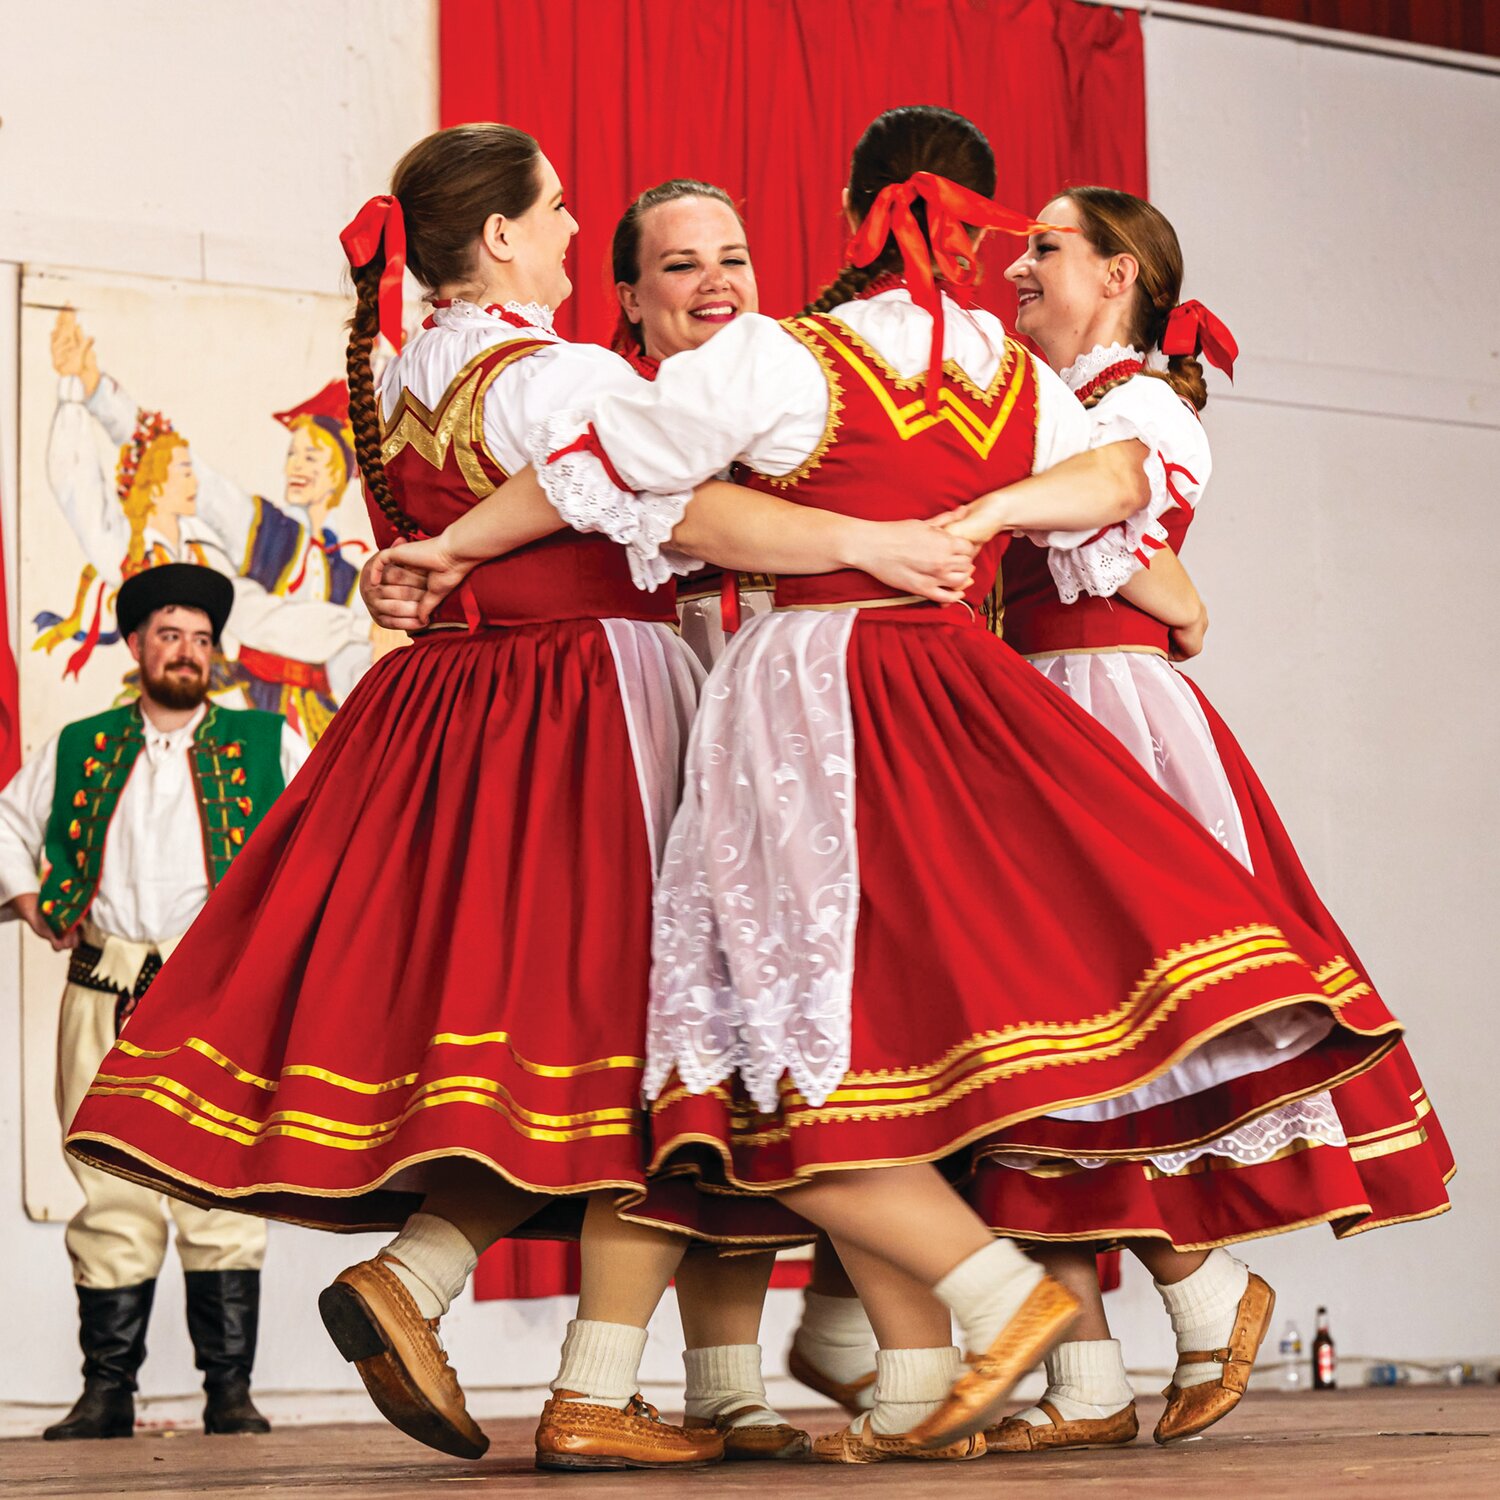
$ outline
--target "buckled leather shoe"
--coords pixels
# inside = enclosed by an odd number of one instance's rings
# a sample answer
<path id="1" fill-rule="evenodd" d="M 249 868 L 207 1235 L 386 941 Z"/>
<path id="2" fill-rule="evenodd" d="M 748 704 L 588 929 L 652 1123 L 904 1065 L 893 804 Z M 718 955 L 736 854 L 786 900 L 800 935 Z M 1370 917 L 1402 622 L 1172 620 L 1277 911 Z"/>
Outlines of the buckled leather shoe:
<path id="1" fill-rule="evenodd" d="M 489 1439 L 468 1414 L 462 1389 L 437 1335 L 439 1319 L 424 1319 L 404 1285 L 390 1268 L 389 1258 L 383 1255 L 347 1268 L 319 1295 L 319 1309 L 324 1325 L 342 1355 L 354 1364 L 377 1408 L 395 1427 L 423 1444 L 456 1457 L 478 1460 L 488 1450 Z"/>
<path id="2" fill-rule="evenodd" d="M 967 1357 L 967 1365 L 940 1409 L 913 1429 L 908 1438 L 917 1446 L 939 1448 L 986 1429 L 1000 1416 L 1000 1409 L 1017 1381 L 1038 1363 L 1072 1323 L 1078 1312 L 1079 1301 L 1051 1276 L 1044 1276 L 985 1352 Z"/>
<path id="3" fill-rule="evenodd" d="M 1200 1433 L 1227 1415 L 1239 1402 L 1247 1388 L 1255 1359 L 1272 1321 L 1276 1294 L 1262 1278 L 1252 1272 L 1237 1309 L 1228 1345 L 1213 1350 L 1178 1352 L 1178 1365 L 1217 1362 L 1224 1366 L 1219 1379 L 1180 1389 L 1174 1382 L 1162 1392 L 1168 1401 L 1154 1432 L 1154 1440 L 1162 1445 Z"/>
<path id="4" fill-rule="evenodd" d="M 718 1432 L 723 1440 L 725 1459 L 743 1461 L 774 1461 L 803 1458 L 811 1451 L 811 1440 L 807 1432 L 784 1422 L 748 1423 L 734 1425 L 737 1419 L 765 1409 L 757 1406 L 746 1406 L 729 1412 L 716 1419 L 685 1417 L 684 1428 L 689 1431 L 711 1429 Z"/>
<path id="5" fill-rule="evenodd" d="M 545 1403 L 535 1438 L 537 1468 L 563 1470 L 692 1469 L 723 1461 L 725 1449 L 722 1435 L 712 1426 L 690 1429 L 662 1422 L 658 1412 L 637 1393 L 623 1410 L 578 1399 L 575 1392 L 558 1391 Z"/>
<path id="6" fill-rule="evenodd" d="M 1119 1412 L 1103 1418 L 1071 1420 L 1062 1418 L 1053 1403 L 1043 1398 L 1037 1405 L 1048 1418 L 1048 1425 L 1034 1425 L 1014 1415 L 985 1433 L 989 1453 L 1013 1453 L 1122 1446 L 1134 1442 L 1139 1430 L 1137 1413 L 1133 1400 Z"/>
<path id="7" fill-rule="evenodd" d="M 986 1441 L 981 1433 L 938 1448 L 925 1448 L 914 1445 L 906 1434 L 886 1435 L 874 1431 L 868 1414 L 862 1414 L 854 1422 L 836 1432 L 821 1436 L 813 1441 L 812 1452 L 815 1460 L 822 1463 L 865 1464 L 902 1460 L 919 1461 L 962 1461 L 983 1457 L 986 1451 Z"/>

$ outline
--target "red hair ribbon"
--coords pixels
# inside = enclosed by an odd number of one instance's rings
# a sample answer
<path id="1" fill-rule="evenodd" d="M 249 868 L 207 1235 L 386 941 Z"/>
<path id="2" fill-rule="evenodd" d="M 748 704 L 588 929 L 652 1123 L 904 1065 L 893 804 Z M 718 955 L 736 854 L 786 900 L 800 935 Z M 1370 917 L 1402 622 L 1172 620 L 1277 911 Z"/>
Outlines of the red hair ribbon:
<path id="1" fill-rule="evenodd" d="M 977 250 L 965 227 L 990 228 L 1023 237 L 1049 230 L 1065 233 L 1077 230 L 1037 222 L 936 174 L 923 171 L 881 190 L 845 252 L 850 263 L 861 267 L 875 261 L 893 233 L 902 254 L 905 276 L 913 301 L 932 315 L 933 329 L 924 400 L 930 410 L 935 404 L 941 377 L 944 322 L 937 276 L 960 287 L 974 284 L 978 278 Z M 925 238 L 911 207 L 918 197 L 926 204 L 927 234 Z"/>
<path id="2" fill-rule="evenodd" d="M 1201 352 L 1208 361 L 1233 379 L 1233 366 L 1239 352 L 1237 343 L 1227 326 L 1199 301 L 1191 300 L 1175 307 L 1169 316 L 1161 347 L 1166 356 L 1196 355 Z"/>
<path id="3" fill-rule="evenodd" d="M 399 200 L 392 195 L 382 194 L 371 198 L 341 233 L 340 240 L 351 266 L 357 269 L 370 265 L 384 249 L 384 261 L 378 288 L 379 330 L 397 352 L 403 345 L 403 280 L 406 261 L 406 236 L 403 212 Z"/>

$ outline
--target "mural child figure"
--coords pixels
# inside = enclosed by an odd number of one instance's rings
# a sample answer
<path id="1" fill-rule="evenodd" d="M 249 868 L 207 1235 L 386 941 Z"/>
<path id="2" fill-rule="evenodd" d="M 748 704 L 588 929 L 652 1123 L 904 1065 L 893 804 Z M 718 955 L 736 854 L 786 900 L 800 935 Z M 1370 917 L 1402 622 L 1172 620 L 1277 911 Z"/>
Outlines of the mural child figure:
<path id="1" fill-rule="evenodd" d="M 55 949 L 72 953 L 59 1019 L 57 1101 L 64 1128 L 133 1010 L 259 820 L 309 754 L 305 741 L 273 714 L 224 708 L 208 701 L 211 659 L 233 605 L 233 586 L 221 572 L 195 564 L 170 563 L 137 571 L 121 586 L 116 604 L 119 627 L 142 674 L 139 700 L 68 724 L 22 767 L 0 796 L 0 921 L 20 919 Z M 167 1225 L 159 1193 L 69 1159 L 85 1201 L 65 1232 L 78 1297 L 85 1389 L 67 1417 L 45 1430 L 47 1439 L 129 1437 L 134 1426 L 134 1395 L 158 1273 L 166 1253 Z M 264 1220 L 170 1201 L 186 1283 L 188 1325 L 207 1396 L 203 1422 L 208 1433 L 261 1433 L 270 1430 L 250 1396 L 266 1235 Z"/>

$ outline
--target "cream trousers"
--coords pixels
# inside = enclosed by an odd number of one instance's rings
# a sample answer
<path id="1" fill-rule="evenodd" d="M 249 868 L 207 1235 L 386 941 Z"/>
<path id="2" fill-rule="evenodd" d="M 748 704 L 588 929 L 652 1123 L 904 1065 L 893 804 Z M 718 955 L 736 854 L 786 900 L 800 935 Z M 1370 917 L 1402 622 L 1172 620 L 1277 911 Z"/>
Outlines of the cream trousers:
<path id="1" fill-rule="evenodd" d="M 65 1237 L 76 1284 L 98 1290 L 132 1286 L 156 1277 L 163 1263 L 168 1238 L 167 1212 L 175 1223 L 179 1256 L 185 1271 L 256 1270 L 263 1264 L 268 1230 L 264 1220 L 217 1209 L 202 1209 L 83 1164 L 70 1156 L 67 1162 L 84 1195 L 85 1204 L 69 1222 Z M 57 1103 L 64 1134 L 114 1040 L 115 996 L 69 983 L 63 994 L 59 1025 L 57 1073 Z"/>

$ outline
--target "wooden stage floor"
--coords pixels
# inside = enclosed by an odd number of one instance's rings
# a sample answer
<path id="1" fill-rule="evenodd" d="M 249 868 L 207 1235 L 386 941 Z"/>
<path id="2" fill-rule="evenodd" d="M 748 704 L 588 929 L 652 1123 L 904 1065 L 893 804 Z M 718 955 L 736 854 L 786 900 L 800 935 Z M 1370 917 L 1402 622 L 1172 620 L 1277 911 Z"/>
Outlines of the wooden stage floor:
<path id="1" fill-rule="evenodd" d="M 471 1465 L 431 1455 L 382 1424 L 284 1428 L 265 1438 L 207 1438 L 196 1434 L 141 1435 L 130 1441 L 56 1445 L 28 1438 L 0 1443 L 0 1493 L 7 1499 L 96 1496 L 211 1497 L 218 1500 L 273 1494 L 365 1500 L 592 1493 L 635 1497 L 762 1494 L 773 1485 L 777 1500 L 876 1492 L 893 1497 L 1048 1497 L 1059 1500 L 1080 1496 L 1305 1500 L 1357 1494 L 1377 1500 L 1496 1500 L 1500 1495 L 1500 1388 L 1419 1388 L 1292 1396 L 1251 1394 L 1237 1412 L 1203 1437 L 1171 1449 L 1158 1449 L 1146 1436 L 1160 1409 L 1159 1397 L 1141 1400 L 1143 1438 L 1126 1450 L 996 1458 L 959 1465 L 890 1464 L 854 1469 L 807 1464 L 778 1466 L 743 1464 L 670 1476 L 651 1474 L 552 1475 L 536 1473 L 530 1463 L 531 1423 L 514 1420 L 486 1424 L 494 1444 L 486 1460 Z M 806 1417 L 813 1431 L 836 1425 L 827 1410 Z"/>

